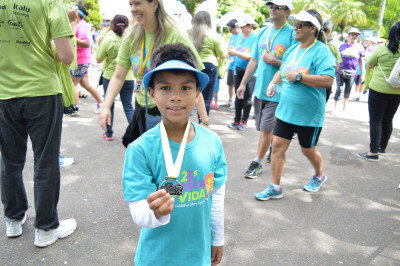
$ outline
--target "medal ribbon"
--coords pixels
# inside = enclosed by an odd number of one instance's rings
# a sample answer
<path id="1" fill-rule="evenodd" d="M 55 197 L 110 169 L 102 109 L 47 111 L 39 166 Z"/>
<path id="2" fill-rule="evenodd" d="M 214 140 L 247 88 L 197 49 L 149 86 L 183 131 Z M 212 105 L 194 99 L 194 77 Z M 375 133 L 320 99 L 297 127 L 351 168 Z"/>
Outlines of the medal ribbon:
<path id="1" fill-rule="evenodd" d="M 141 51 L 140 66 L 138 75 L 139 79 L 142 79 L 144 75 L 143 74 L 145 73 L 143 73 L 146 66 L 147 62 L 149 58 L 154 45 L 155 37 L 153 37 L 153 40 L 149 49 L 148 53 L 144 59 L 145 49 L 145 39 L 143 36 L 141 46 Z"/>
<path id="2" fill-rule="evenodd" d="M 269 44 L 270 37 L 271 31 L 272 33 L 272 28 L 273 28 L 271 24 L 271 26 L 268 33 L 267 40 L 266 38 L 267 51 L 270 52 L 272 48 L 273 44 L 274 41 L 277 36 L 280 32 L 287 24 L 286 22 L 282 27 L 280 27 L 278 31 L 275 35 L 270 43 Z"/>
<path id="3" fill-rule="evenodd" d="M 308 48 L 307 48 L 305 52 L 302 53 L 304 54 L 302 54 L 297 62 L 295 61 L 297 56 L 298 51 L 300 47 L 300 43 L 299 45 L 295 51 L 294 56 L 292 60 L 292 69 L 296 69 L 303 57 L 316 43 L 318 41 L 315 39 L 313 44 Z"/>
<path id="4" fill-rule="evenodd" d="M 162 144 L 164 156 L 165 163 L 167 171 L 167 172 L 169 178 L 177 179 L 179 176 L 184 154 L 189 132 L 190 126 L 190 122 L 189 120 L 180 146 L 180 148 L 174 165 L 170 147 L 166 130 L 163 122 L 161 120 L 160 127 Z"/>

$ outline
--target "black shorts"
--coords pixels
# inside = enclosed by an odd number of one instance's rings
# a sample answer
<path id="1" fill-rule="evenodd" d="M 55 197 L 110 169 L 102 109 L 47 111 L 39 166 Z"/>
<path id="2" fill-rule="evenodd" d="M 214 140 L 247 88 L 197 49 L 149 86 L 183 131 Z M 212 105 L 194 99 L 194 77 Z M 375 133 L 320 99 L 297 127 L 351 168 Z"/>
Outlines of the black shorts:
<path id="1" fill-rule="evenodd" d="M 286 139 L 291 140 L 294 133 L 297 133 L 299 142 L 302 148 L 312 148 L 317 145 L 320 133 L 322 132 L 322 127 L 312 127 L 300 126 L 292 124 L 287 123 L 277 118 L 273 132 L 273 135 Z"/>
<path id="2" fill-rule="evenodd" d="M 234 70 L 232 70 L 228 69 L 227 81 L 227 85 L 230 86 L 234 86 Z"/>

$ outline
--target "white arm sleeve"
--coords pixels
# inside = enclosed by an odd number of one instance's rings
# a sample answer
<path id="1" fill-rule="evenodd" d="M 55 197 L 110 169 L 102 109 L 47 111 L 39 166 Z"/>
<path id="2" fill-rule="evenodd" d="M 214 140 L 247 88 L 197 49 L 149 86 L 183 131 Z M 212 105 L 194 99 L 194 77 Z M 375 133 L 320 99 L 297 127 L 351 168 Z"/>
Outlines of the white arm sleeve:
<path id="1" fill-rule="evenodd" d="M 213 194 L 211 212 L 211 229 L 212 237 L 211 242 L 212 246 L 224 246 L 224 208 L 225 188 L 225 184 L 220 187 L 214 187 L 212 192 Z"/>
<path id="2" fill-rule="evenodd" d="M 130 202 L 129 205 L 130 212 L 134 222 L 140 226 L 140 227 L 151 228 L 155 228 L 168 224 L 170 220 L 170 215 L 163 216 L 158 219 L 155 217 L 154 212 L 150 209 L 148 204 L 146 200 L 142 200 L 138 201 Z"/>

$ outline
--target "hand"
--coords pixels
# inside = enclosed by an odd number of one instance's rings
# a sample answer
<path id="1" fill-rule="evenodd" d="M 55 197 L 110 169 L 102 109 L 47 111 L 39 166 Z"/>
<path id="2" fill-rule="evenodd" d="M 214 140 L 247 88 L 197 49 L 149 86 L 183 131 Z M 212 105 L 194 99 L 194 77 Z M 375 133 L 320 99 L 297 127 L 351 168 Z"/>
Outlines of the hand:
<path id="1" fill-rule="evenodd" d="M 107 128 L 106 125 L 110 125 L 111 127 L 111 112 L 110 108 L 103 106 L 100 115 L 100 123 L 99 121 L 101 128 L 105 131 L 103 132 L 107 132 Z"/>
<path id="2" fill-rule="evenodd" d="M 243 99 L 244 97 L 244 93 L 246 89 L 245 90 L 245 86 L 241 85 L 240 85 L 237 90 L 236 95 L 238 99 Z"/>
<path id="3" fill-rule="evenodd" d="M 165 216 L 169 214 L 173 211 L 174 205 L 174 199 L 170 195 L 165 189 L 162 189 L 150 194 L 147 198 L 147 201 L 149 205 L 149 207 L 154 213 L 156 218 L 158 219 L 162 216 Z"/>
<path id="4" fill-rule="evenodd" d="M 286 79 L 289 81 L 287 82 L 294 82 L 296 78 L 296 75 L 299 74 L 296 70 L 292 70 L 288 72 L 287 73 Z"/>
<path id="5" fill-rule="evenodd" d="M 270 83 L 267 89 L 266 93 L 267 97 L 271 97 L 270 98 L 274 96 L 276 92 L 276 90 L 272 90 L 272 84 L 274 83 Z"/>
<path id="6" fill-rule="evenodd" d="M 272 64 L 273 60 L 274 62 L 275 57 L 270 53 L 266 51 L 262 53 L 262 60 L 267 63 L 270 64 Z"/>
<path id="7" fill-rule="evenodd" d="M 211 260 L 212 266 L 217 265 L 221 262 L 223 254 L 223 246 L 212 246 Z"/>
<path id="8" fill-rule="evenodd" d="M 228 52 L 228 55 L 231 56 L 235 56 L 235 52 L 236 52 L 235 48 L 231 47 L 229 47 L 227 48 Z"/>

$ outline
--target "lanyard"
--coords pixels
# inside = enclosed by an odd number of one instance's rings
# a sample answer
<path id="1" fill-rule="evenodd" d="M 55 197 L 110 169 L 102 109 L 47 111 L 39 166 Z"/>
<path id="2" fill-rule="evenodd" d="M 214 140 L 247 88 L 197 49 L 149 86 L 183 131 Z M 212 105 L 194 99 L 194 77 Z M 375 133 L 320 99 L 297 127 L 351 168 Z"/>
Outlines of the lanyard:
<path id="1" fill-rule="evenodd" d="M 296 69 L 303 57 L 316 43 L 318 41 L 315 39 L 313 44 L 304 52 L 303 53 L 300 57 L 298 61 L 297 62 L 295 61 L 297 56 L 298 51 L 300 47 L 300 43 L 298 46 L 296 50 L 295 51 L 294 56 L 292 60 L 292 64 L 291 65 L 293 69 Z"/>
<path id="2" fill-rule="evenodd" d="M 272 31 L 273 26 L 271 24 L 271 27 L 270 27 L 266 41 L 267 49 L 268 52 L 271 51 L 273 43 L 275 39 L 280 32 L 287 24 L 286 22 L 282 27 L 280 27 L 278 31 L 275 35 L 270 43 L 269 44 L 270 36 L 270 35 Z"/>
<path id="3" fill-rule="evenodd" d="M 149 49 L 148 53 L 144 59 L 145 47 L 145 39 L 144 37 L 142 38 L 141 51 L 140 66 L 138 75 L 139 79 L 141 79 L 143 78 L 144 70 L 146 66 L 148 60 L 150 56 L 152 49 L 154 45 L 155 37 L 153 37 L 153 40 Z"/>
<path id="4" fill-rule="evenodd" d="M 180 146 L 180 147 L 177 158 L 176 157 L 175 165 L 173 162 L 172 155 L 165 127 L 163 122 L 161 121 L 160 125 L 162 144 L 164 156 L 165 163 L 167 171 L 168 177 L 173 179 L 177 179 L 179 176 L 184 154 L 189 132 L 190 126 L 190 122 L 189 120 Z"/>

